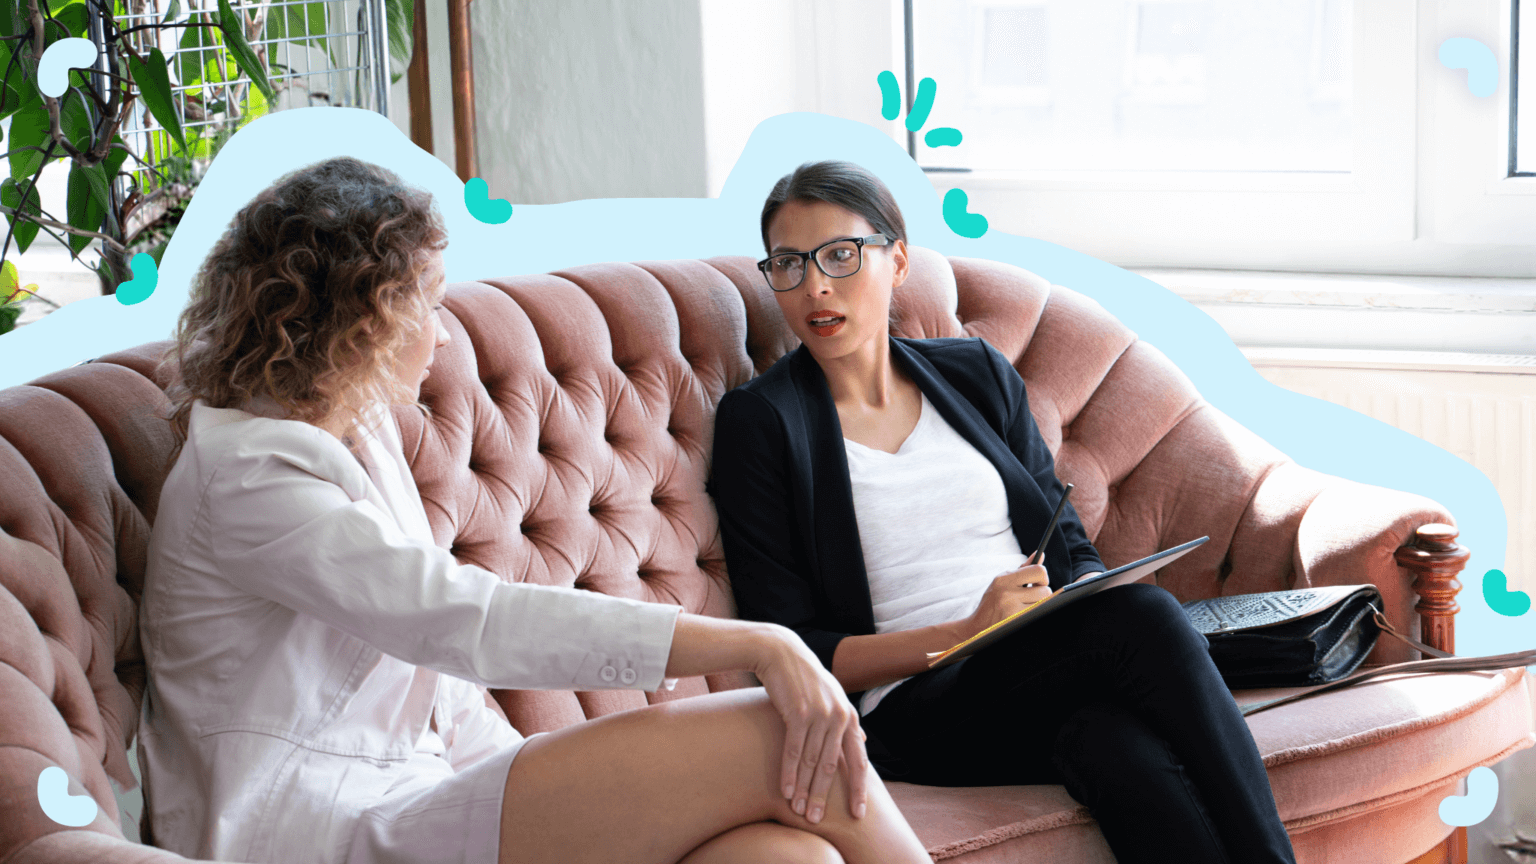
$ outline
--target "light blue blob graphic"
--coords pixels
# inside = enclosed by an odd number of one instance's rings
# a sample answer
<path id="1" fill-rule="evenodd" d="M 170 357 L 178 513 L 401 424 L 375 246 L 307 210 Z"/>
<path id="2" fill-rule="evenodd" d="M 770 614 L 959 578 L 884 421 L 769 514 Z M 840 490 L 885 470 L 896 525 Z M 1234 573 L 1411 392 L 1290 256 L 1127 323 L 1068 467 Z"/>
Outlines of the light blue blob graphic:
<path id="1" fill-rule="evenodd" d="M 451 241 L 443 256 L 449 282 L 549 272 L 595 262 L 707 258 L 720 255 L 763 256 L 758 224 L 763 200 L 775 181 L 804 162 L 838 158 L 858 163 L 883 178 L 902 209 L 910 242 L 945 255 L 987 259 L 1015 265 L 1092 299 L 1180 368 L 1207 402 L 1309 469 L 1432 498 L 1456 515 L 1460 542 L 1472 552 L 1465 573 L 1481 573 L 1504 564 L 1508 521 L 1493 483 L 1476 468 L 1423 440 L 1343 407 L 1282 389 L 1261 378 L 1212 317 L 1147 278 L 1056 244 L 991 230 L 976 240 L 957 235 L 944 222 L 941 196 L 903 147 L 872 126 L 817 114 L 793 113 L 767 119 L 755 129 L 717 198 L 584 200 L 552 205 L 520 205 L 517 221 L 494 225 L 479 222 L 458 204 L 466 187 L 445 163 L 415 147 L 386 117 L 358 109 L 319 107 L 281 111 L 254 121 L 231 138 L 207 173 L 159 264 L 160 285 L 147 301 L 126 308 L 106 296 L 79 301 L 0 337 L 0 388 L 20 384 L 88 359 L 170 336 L 196 269 L 239 208 L 283 174 L 323 159 L 347 154 L 386 167 L 437 197 Z M 1476 591 L 1467 590 L 1460 597 L 1456 642 L 1461 655 L 1472 656 L 1536 648 L 1536 632 L 1526 619 L 1497 615 Z"/>
<path id="2" fill-rule="evenodd" d="M 961 143 L 963 137 L 960 130 L 950 127 L 940 127 L 929 131 L 924 138 L 924 142 L 928 147 L 933 148 L 944 146 L 955 146 Z"/>
<path id="3" fill-rule="evenodd" d="M 881 90 L 882 98 L 881 115 L 887 120 L 894 120 L 899 116 L 901 104 L 900 91 L 896 77 L 889 69 L 879 73 L 877 80 Z"/>
<path id="4" fill-rule="evenodd" d="M 1498 776 L 1490 767 L 1476 767 L 1467 776 L 1467 794 L 1463 796 L 1449 796 L 1440 801 L 1439 816 L 1444 824 L 1462 827 L 1479 824 L 1490 816 L 1497 801 L 1499 786 Z"/>
<path id="5" fill-rule="evenodd" d="M 37 784 L 37 794 L 40 807 L 50 820 L 68 827 L 83 827 L 95 820 L 99 808 L 94 799 L 88 795 L 76 796 L 69 794 L 69 777 L 61 767 L 51 766 L 40 772 Z"/>
<path id="6" fill-rule="evenodd" d="M 926 76 L 919 83 L 915 98 L 905 123 L 906 129 L 913 132 L 920 130 L 926 122 L 934 103 L 936 88 L 935 80 Z"/>
<path id="7" fill-rule="evenodd" d="M 475 177 L 465 183 L 463 196 L 466 207 L 472 216 L 481 222 L 489 224 L 499 224 L 507 222 L 513 214 L 513 205 L 504 199 L 489 199 L 487 182 L 482 178 Z"/>
<path id="8" fill-rule="evenodd" d="M 979 238 L 988 231 L 988 221 L 983 215 L 966 212 L 968 194 L 959 188 L 948 190 L 943 200 L 943 220 L 958 235 L 969 238 Z"/>
<path id="9" fill-rule="evenodd" d="M 68 89 L 68 71 L 72 68 L 91 68 L 98 57 L 98 49 L 90 39 L 70 37 L 56 41 L 45 50 L 38 64 L 37 86 L 47 97 L 58 98 Z"/>
<path id="10" fill-rule="evenodd" d="M 129 306 L 137 304 L 148 298 L 154 291 L 158 284 L 159 278 L 158 269 L 153 257 L 146 253 L 138 253 L 130 260 L 130 267 L 135 277 L 127 282 L 120 283 L 114 296 L 122 305 Z"/>
<path id="11" fill-rule="evenodd" d="M 1525 614 L 1531 608 L 1531 599 L 1525 592 L 1507 590 L 1507 577 L 1501 570 L 1491 569 L 1484 575 L 1482 582 L 1482 594 L 1491 609 L 1502 616 L 1517 617 Z"/>
<path id="12" fill-rule="evenodd" d="M 1450 69 L 1467 69 L 1467 87 L 1474 96 L 1485 97 L 1493 95 L 1497 89 L 1499 78 L 1499 65 L 1494 53 L 1487 45 L 1475 39 L 1464 37 L 1451 37 L 1441 43 L 1438 53 L 1440 63 Z"/>

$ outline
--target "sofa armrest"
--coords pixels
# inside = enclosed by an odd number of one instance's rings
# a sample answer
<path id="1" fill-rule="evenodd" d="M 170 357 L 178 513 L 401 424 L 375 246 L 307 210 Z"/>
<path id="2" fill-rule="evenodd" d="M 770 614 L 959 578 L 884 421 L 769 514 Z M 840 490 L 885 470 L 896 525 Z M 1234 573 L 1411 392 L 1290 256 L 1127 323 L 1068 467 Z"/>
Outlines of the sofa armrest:
<path id="1" fill-rule="evenodd" d="M 1456 530 L 1449 512 L 1435 502 L 1417 495 L 1331 478 L 1329 483 L 1308 504 L 1298 526 L 1295 543 L 1296 584 L 1313 586 L 1372 583 L 1381 590 L 1388 620 L 1401 631 L 1444 650 L 1452 650 L 1456 592 L 1461 588 L 1455 579 L 1470 553 L 1455 544 Z M 1387 663 L 1418 659 L 1418 652 L 1389 637 L 1379 641 L 1367 663 Z"/>
<path id="2" fill-rule="evenodd" d="M 1399 565 L 1413 572 L 1417 578 L 1412 587 L 1421 598 L 1415 608 L 1421 615 L 1421 640 L 1432 647 L 1451 653 L 1455 652 L 1454 615 L 1460 610 L 1454 599 L 1462 586 L 1456 578 L 1470 556 L 1470 551 L 1455 542 L 1459 532 L 1451 524 L 1433 523 L 1419 528 L 1411 542 L 1395 551 L 1395 559 Z"/>

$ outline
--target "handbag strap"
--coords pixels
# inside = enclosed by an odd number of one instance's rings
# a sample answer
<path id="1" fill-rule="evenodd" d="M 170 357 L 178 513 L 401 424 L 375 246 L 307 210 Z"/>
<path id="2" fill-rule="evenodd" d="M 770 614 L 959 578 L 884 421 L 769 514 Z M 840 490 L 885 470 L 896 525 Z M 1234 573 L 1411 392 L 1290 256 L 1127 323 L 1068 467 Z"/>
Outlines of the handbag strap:
<path id="1" fill-rule="evenodd" d="M 1403 634 L 1391 625 L 1381 611 L 1371 604 L 1374 612 L 1374 619 L 1380 630 L 1414 648 L 1426 655 L 1437 658 L 1450 658 L 1456 655 L 1431 646 L 1407 636 Z"/>
<path id="2" fill-rule="evenodd" d="M 1536 649 L 1496 655 L 1473 657 L 1460 657 L 1432 647 L 1406 636 L 1391 626 L 1378 608 L 1374 615 L 1377 625 L 1385 632 L 1434 658 L 1387 665 L 1356 674 L 1338 681 L 1310 688 L 1302 692 L 1270 701 L 1240 705 L 1241 713 L 1246 716 L 1313 696 L 1396 675 L 1500 670 L 1536 664 Z"/>

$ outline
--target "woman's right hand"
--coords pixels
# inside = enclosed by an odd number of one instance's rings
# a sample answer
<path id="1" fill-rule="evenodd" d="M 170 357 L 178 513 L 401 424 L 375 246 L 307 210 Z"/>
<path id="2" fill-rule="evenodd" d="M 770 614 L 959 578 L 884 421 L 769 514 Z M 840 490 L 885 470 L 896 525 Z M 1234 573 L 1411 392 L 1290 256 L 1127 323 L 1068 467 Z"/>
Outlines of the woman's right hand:
<path id="1" fill-rule="evenodd" d="M 785 721 L 786 733 L 781 763 L 781 790 L 794 811 L 815 825 L 825 815 L 827 794 L 838 768 L 846 766 L 849 814 L 861 819 L 866 809 L 866 780 L 868 764 L 858 714 L 841 685 L 792 630 L 774 626 L 761 662 L 753 670 L 764 686 L 771 701 Z"/>
<path id="2" fill-rule="evenodd" d="M 1048 597 L 1052 594 L 1046 569 L 1043 565 L 1033 564 L 1000 575 L 989 585 L 977 608 L 966 621 L 967 638 Z"/>

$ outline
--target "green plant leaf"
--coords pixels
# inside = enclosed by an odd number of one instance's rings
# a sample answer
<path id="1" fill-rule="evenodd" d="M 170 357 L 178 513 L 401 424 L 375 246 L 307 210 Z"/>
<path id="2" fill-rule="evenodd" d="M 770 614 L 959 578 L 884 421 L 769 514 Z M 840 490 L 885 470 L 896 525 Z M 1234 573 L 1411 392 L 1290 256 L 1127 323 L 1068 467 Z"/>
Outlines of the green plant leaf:
<path id="1" fill-rule="evenodd" d="M 18 57 L 14 65 L 11 64 L 11 46 L 15 43 L 0 43 L 0 59 L 4 64 L 0 69 L 0 75 L 9 67 L 10 75 L 5 80 L 5 86 L 3 90 L 3 105 L 0 105 L 0 119 L 28 107 L 42 105 L 42 97 L 31 78 L 26 72 L 26 55 Z M 1 7 L 9 0 L 0 0 Z"/>
<path id="2" fill-rule="evenodd" d="M 49 18 L 44 21 L 45 45 L 51 46 L 53 42 L 63 38 L 67 38 L 70 35 L 66 26 L 61 22 L 55 19 Z"/>
<path id="3" fill-rule="evenodd" d="M 386 23 L 388 35 L 391 75 L 391 83 L 397 81 L 404 73 L 411 60 L 413 51 L 414 0 L 384 0 Z"/>
<path id="4" fill-rule="evenodd" d="M 68 31 L 71 36 L 87 38 L 87 22 L 90 15 L 85 4 L 76 0 L 62 5 L 53 12 L 53 19 L 63 25 Z"/>
<path id="5" fill-rule="evenodd" d="M 256 119 L 269 113 L 269 104 L 260 91 L 254 88 L 249 88 L 241 104 L 241 114 L 236 126 L 237 131 Z"/>
<path id="6" fill-rule="evenodd" d="M 328 51 L 328 41 L 324 36 L 329 32 L 328 7 L 324 0 L 314 0 L 306 3 L 297 3 L 281 7 L 269 7 L 265 39 L 288 39 L 293 44 L 304 44 Z"/>
<path id="7" fill-rule="evenodd" d="M 19 317 L 22 307 L 18 304 L 10 304 L 5 306 L 0 306 L 0 334 L 9 332 L 15 328 L 15 322 Z"/>
<path id="8" fill-rule="evenodd" d="M 48 114 L 43 105 L 39 104 L 27 108 L 15 114 L 11 119 L 9 160 L 11 177 L 16 180 L 30 178 L 42 167 L 44 155 L 39 151 L 18 149 L 31 146 L 47 147 L 51 140 Z"/>
<path id="9" fill-rule="evenodd" d="M 69 174 L 67 186 L 66 209 L 68 225 L 83 230 L 100 231 L 106 213 L 104 181 L 99 176 L 93 179 L 90 174 L 100 171 L 99 165 L 87 168 L 75 163 Z M 90 244 L 91 238 L 70 234 L 67 238 L 71 250 L 77 255 Z M 93 187 L 100 183 L 102 198 L 98 200 Z"/>
<path id="10" fill-rule="evenodd" d="M 244 31 L 244 14 L 235 12 L 228 0 L 218 0 L 220 30 L 223 34 L 227 49 L 240 69 L 264 95 L 270 101 L 274 99 L 274 94 L 261 63 L 247 41 Z"/>
<path id="11" fill-rule="evenodd" d="M 170 0 L 167 6 L 165 15 L 162 19 L 161 23 L 169 23 L 180 17 L 182 10 L 180 0 Z"/>
<path id="12" fill-rule="evenodd" d="M 20 252 L 25 253 L 40 228 L 36 223 L 26 219 L 26 215 L 40 215 L 39 194 L 34 188 L 27 199 L 26 206 L 19 206 L 21 197 L 21 188 L 27 181 L 20 184 L 13 178 L 5 178 L 0 184 L 0 204 L 14 211 L 19 209 L 23 215 L 20 219 L 8 213 L 7 220 L 16 222 L 13 236 Z"/>
<path id="13" fill-rule="evenodd" d="M 125 148 L 113 146 L 102 163 L 104 175 L 108 183 L 115 179 L 125 161 L 128 157 L 128 152 Z M 112 144 L 120 145 L 124 143 L 119 135 L 113 135 Z"/>
<path id="14" fill-rule="evenodd" d="M 9 259 L 0 264 L 0 306 L 17 300 L 15 296 L 20 285 L 19 272 L 14 262 Z"/>
<path id="15" fill-rule="evenodd" d="M 222 44 L 216 28 L 200 26 L 187 26 L 182 34 L 175 59 L 177 78 L 181 85 L 192 87 L 203 82 L 206 66 L 221 50 Z M 210 22 L 207 15 L 193 15 L 189 23 Z"/>
<path id="16" fill-rule="evenodd" d="M 83 95 L 76 88 L 69 88 L 60 101 L 60 130 L 66 140 L 78 150 L 84 151 L 90 148 L 93 142 L 94 132 L 89 108 Z"/>
<path id="17" fill-rule="evenodd" d="M 130 56 L 129 65 L 131 76 L 151 114 L 160 125 L 169 132 L 185 152 L 187 146 L 180 119 L 174 107 L 168 67 L 160 48 L 152 48 L 146 60 Z"/>
<path id="18" fill-rule="evenodd" d="M 79 167 L 87 182 L 92 199 L 105 211 L 109 205 L 108 180 L 104 164 L 98 163 L 98 165 Z"/>
<path id="19" fill-rule="evenodd" d="M 17 35 L 25 29 L 24 25 L 18 26 L 23 19 L 18 0 L 0 0 L 0 35 L 8 36 Z"/>

